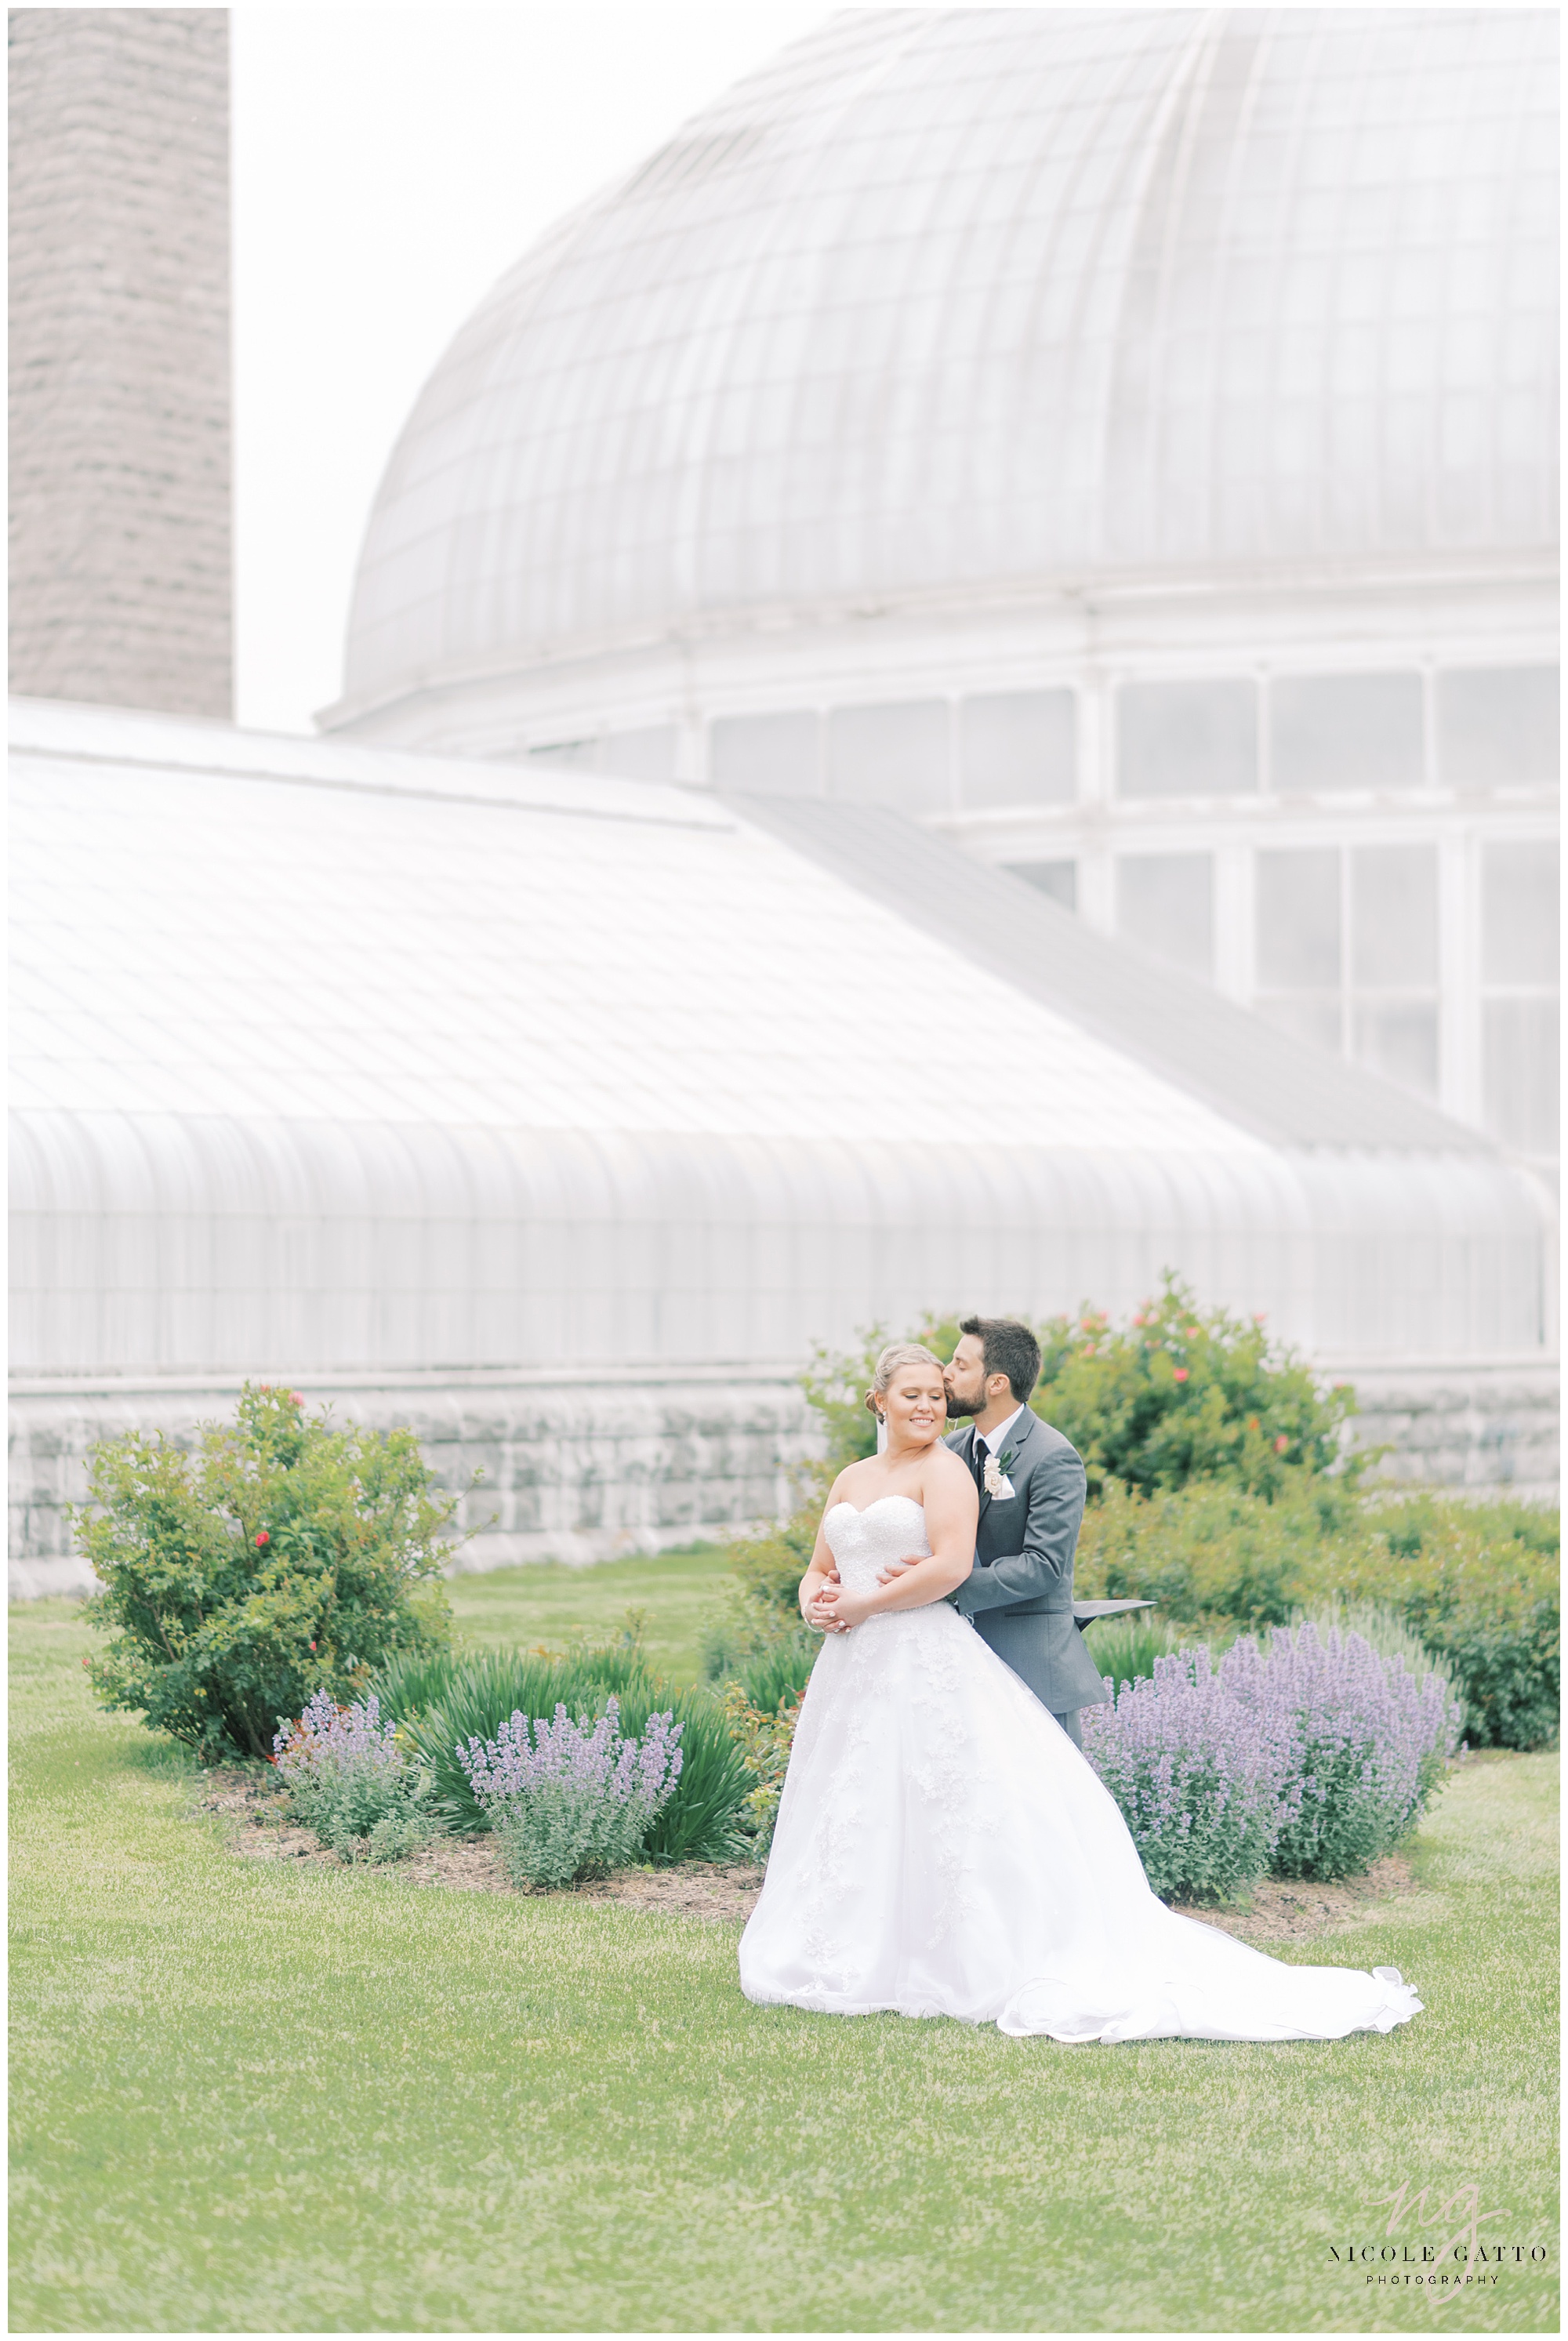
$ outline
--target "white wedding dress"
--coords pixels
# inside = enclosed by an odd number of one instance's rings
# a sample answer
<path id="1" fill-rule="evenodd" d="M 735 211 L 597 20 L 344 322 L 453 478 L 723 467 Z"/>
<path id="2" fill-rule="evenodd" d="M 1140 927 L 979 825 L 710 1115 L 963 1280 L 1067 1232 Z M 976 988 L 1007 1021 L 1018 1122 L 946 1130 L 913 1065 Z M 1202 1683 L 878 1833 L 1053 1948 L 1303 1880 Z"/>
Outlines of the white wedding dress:
<path id="1" fill-rule="evenodd" d="M 850 2016 L 881 2010 L 995 2023 L 1007 2034 L 1105 2043 L 1176 2036 L 1220 2039 L 1337 2038 L 1358 2030 L 1390 2031 L 1423 2006 L 1395 1969 L 1286 1966 L 1211 1927 L 1174 1914 L 1154 1898 L 1117 1804 L 1054 1718 L 954 1608 L 942 1603 L 880 1616 L 824 1641 L 800 1714 L 764 1884 L 740 1945 L 741 1986 L 750 2000 Z M 869 1588 L 888 1560 L 927 1550 L 923 1507 L 897 1495 L 859 1510 L 841 1502 L 826 1515 L 826 1535 L 845 1588 Z"/>

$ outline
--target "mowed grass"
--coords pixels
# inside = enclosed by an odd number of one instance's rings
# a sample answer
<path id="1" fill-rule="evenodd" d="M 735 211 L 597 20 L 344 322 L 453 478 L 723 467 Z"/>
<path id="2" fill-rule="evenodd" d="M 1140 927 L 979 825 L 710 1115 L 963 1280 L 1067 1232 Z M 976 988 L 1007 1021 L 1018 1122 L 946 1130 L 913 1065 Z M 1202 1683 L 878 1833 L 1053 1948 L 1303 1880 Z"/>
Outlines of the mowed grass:
<path id="1" fill-rule="evenodd" d="M 458 1635 L 483 1647 L 561 1646 L 579 1633 L 591 1641 L 611 1638 L 621 1630 L 629 1609 L 647 1612 L 643 1641 L 652 1668 L 683 1687 L 701 1679 L 703 1636 L 722 1601 L 727 1558 L 721 1549 L 703 1548 L 575 1568 L 554 1561 L 454 1579 L 450 1587 Z"/>
<path id="2" fill-rule="evenodd" d="M 1396 1966 L 1421 1986 L 1427 2012 L 1390 2037 L 1271 2046 L 1172 2042 L 1079 2051 L 949 2024 L 753 2009 L 735 1987 L 736 1928 L 562 1897 L 507 1898 L 415 1888 L 400 1876 L 238 1860 L 215 1821 L 194 1814 L 189 1776 L 132 1722 L 95 1712 L 79 1663 L 92 1639 L 66 1603 L 13 1610 L 14 2329 L 830 2330 L 1548 2330 L 1558 2325 L 1553 2207 L 1556 1759 L 1480 1760 L 1457 1771 L 1418 1843 L 1421 1893 L 1290 1957 Z M 1469 2179 L 1482 2187 L 1483 2239 L 1552 2249 L 1545 2270 L 1508 2263 L 1438 2309 L 1424 2289 L 1370 2286 L 1330 2249 L 1386 2245 L 1384 2197 L 1404 2180 L 1447 2193 Z M 634 1599 L 654 1611 L 670 1649 L 692 1651 L 705 1567 L 680 1559 L 571 1575 L 590 1632 Z M 560 1572 L 521 1570 L 454 1587 L 465 1627 L 554 1631 L 565 1617 Z M 1442 2228 L 1399 2227 L 1410 2273 Z"/>

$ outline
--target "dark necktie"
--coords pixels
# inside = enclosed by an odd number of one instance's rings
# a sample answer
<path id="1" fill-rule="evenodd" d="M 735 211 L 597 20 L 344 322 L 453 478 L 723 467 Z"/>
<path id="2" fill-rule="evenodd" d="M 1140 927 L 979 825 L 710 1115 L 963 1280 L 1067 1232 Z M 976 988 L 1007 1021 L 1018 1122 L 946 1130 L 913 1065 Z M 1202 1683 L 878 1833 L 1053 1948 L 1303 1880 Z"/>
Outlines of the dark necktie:
<path id="1" fill-rule="evenodd" d="M 988 1449 L 981 1435 L 976 1433 L 973 1440 L 971 1460 L 973 1475 L 981 1497 L 984 1497 L 984 1463 Z"/>

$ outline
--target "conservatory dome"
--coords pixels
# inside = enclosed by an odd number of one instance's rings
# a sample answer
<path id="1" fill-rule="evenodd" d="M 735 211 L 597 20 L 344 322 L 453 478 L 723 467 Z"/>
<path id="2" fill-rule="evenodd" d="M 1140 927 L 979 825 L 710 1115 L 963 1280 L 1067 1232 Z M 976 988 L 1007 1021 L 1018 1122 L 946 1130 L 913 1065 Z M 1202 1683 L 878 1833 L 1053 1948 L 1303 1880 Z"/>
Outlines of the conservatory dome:
<path id="1" fill-rule="evenodd" d="M 846 14 L 737 85 L 630 175 L 564 222 L 496 284 L 434 372 L 395 448 L 369 522 L 349 628 L 341 724 L 367 723 L 410 695 L 668 640 L 899 605 L 1188 575 L 1353 574 L 1548 558 L 1556 540 L 1556 16 L 1541 10 L 893 10 Z"/>

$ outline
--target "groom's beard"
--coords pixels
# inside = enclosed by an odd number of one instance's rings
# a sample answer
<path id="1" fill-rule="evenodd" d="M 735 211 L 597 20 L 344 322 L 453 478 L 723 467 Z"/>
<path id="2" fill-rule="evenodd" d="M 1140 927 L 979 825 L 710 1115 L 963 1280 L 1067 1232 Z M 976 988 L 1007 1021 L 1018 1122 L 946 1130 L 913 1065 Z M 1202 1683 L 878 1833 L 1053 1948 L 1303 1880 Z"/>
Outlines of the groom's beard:
<path id="1" fill-rule="evenodd" d="M 963 1400 L 950 1390 L 946 1394 L 946 1411 L 949 1421 L 974 1416 L 979 1410 L 979 1401 Z"/>

